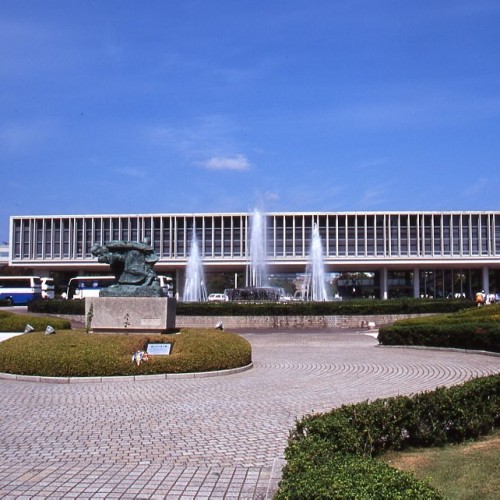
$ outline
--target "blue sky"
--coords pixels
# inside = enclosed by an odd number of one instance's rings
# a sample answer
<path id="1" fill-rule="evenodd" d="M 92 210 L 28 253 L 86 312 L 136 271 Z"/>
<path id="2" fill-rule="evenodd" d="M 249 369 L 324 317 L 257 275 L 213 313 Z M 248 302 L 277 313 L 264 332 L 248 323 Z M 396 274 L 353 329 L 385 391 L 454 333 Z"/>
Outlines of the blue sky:
<path id="1" fill-rule="evenodd" d="M 1 169 L 0 240 L 7 240 L 9 215 L 252 211 L 257 205 L 267 211 L 499 210 L 500 187 L 500 3 L 496 0 L 320 0 L 254 1 L 230 0 L 140 0 L 0 0 L 0 165 Z"/>

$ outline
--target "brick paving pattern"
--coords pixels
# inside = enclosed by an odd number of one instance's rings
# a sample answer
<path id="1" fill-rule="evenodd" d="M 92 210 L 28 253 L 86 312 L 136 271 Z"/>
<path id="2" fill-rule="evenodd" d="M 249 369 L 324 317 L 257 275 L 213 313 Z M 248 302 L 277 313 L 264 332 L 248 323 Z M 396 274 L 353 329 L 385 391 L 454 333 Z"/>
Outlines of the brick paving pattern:
<path id="1" fill-rule="evenodd" d="M 326 411 L 341 404 L 401 394 L 409 394 L 445 385 L 453 385 L 474 377 L 500 372 L 500 357 L 441 350 L 426 350 L 378 347 L 375 338 L 358 331 L 247 332 L 243 335 L 252 343 L 254 368 L 241 373 L 205 378 L 151 379 L 69 384 L 0 380 L 0 497 L 6 499 L 78 498 L 163 499 L 263 499 L 271 497 L 279 478 L 288 433 L 297 418 L 309 413 Z"/>

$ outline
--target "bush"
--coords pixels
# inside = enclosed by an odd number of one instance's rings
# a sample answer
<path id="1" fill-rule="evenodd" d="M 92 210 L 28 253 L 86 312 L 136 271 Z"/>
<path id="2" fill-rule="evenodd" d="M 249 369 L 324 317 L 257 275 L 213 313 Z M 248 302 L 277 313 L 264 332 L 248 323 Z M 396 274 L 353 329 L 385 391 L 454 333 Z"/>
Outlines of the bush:
<path id="1" fill-rule="evenodd" d="M 182 302 L 177 303 L 177 314 L 189 316 L 276 316 L 351 315 L 400 314 L 446 313 L 458 311 L 470 307 L 475 307 L 473 302 L 461 300 L 437 300 L 415 299 L 392 299 L 390 300 L 368 300 L 321 302 L 291 302 L 277 303 L 273 302 L 251 303 L 242 303 L 234 302 L 216 303 L 200 302 L 196 303 Z"/>
<path id="2" fill-rule="evenodd" d="M 400 326 L 411 326 L 417 324 L 449 324 L 447 325 L 466 323 L 500 323 L 500 303 L 492 306 L 477 308 L 479 307 L 473 307 L 449 314 L 445 314 L 434 316 L 415 318 L 410 318 L 398 321 L 396 324 Z"/>
<path id="3" fill-rule="evenodd" d="M 0 372 L 44 376 L 67 377 L 109 376 L 210 371 L 241 367 L 251 363 L 251 346 L 246 340 L 237 335 L 213 329 L 214 330 L 181 330 L 179 335 L 169 334 L 88 334 L 81 330 L 71 331 L 59 331 L 55 334 L 31 333 L 15 337 L 0 343 Z M 150 361 L 142 363 L 138 366 L 132 362 L 132 356 L 136 351 L 145 350 L 150 342 L 172 344 L 170 355 L 151 357 Z"/>
<path id="4" fill-rule="evenodd" d="M 473 302 L 461 300 L 393 299 L 389 300 L 363 300 L 332 302 L 289 302 L 277 303 L 273 302 L 249 303 L 227 302 L 223 303 L 201 302 L 177 302 L 177 316 L 289 316 L 296 315 L 301 316 L 320 315 L 361 315 L 384 314 L 398 314 L 449 313 L 475 306 Z M 84 315 L 85 307 L 85 301 L 81 300 L 40 300 L 29 304 L 28 309 L 31 312 L 50 314 L 73 314 Z"/>
<path id="5" fill-rule="evenodd" d="M 291 433 L 285 455 L 287 461 L 276 499 L 319 498 L 439 498 L 439 494 L 427 485 L 398 471 L 381 468 L 373 463 L 373 457 L 389 450 L 399 450 L 413 446 L 433 446 L 461 442 L 487 433 L 500 424 L 500 374 L 469 381 L 461 385 L 423 393 L 412 397 L 402 396 L 343 406 L 328 413 L 305 417 L 296 424 L 295 430 Z"/>
<path id="6" fill-rule="evenodd" d="M 360 499 L 364 498 L 403 499 L 413 498 L 424 499 L 437 499 L 441 498 L 438 492 L 424 482 L 417 479 L 411 474 L 399 471 L 385 464 L 364 456 L 332 452 L 324 442 L 309 438 L 306 442 L 296 446 L 292 444 L 287 450 L 286 455 L 288 462 L 283 472 L 283 477 L 274 500 L 335 499 Z"/>
<path id="7" fill-rule="evenodd" d="M 56 314 L 79 315 L 85 315 L 85 300 L 72 300 L 52 299 L 50 300 L 38 300 L 28 304 L 28 311 L 33 313 Z"/>
<path id="8" fill-rule="evenodd" d="M 33 327 L 35 331 L 40 331 L 45 330 L 48 325 L 51 325 L 54 329 L 59 330 L 70 329 L 72 324 L 68 321 L 63 319 L 51 317 L 24 315 L 16 314 L 6 311 L 0 311 L 0 332 L 23 332 L 27 324 L 29 324 Z"/>
<path id="9" fill-rule="evenodd" d="M 442 347 L 500 352 L 500 304 L 486 307 L 477 307 L 446 315 L 407 319 L 398 321 L 391 325 L 379 328 L 378 340 L 381 345 L 408 345 Z"/>
<path id="10" fill-rule="evenodd" d="M 484 350 L 494 352 L 500 352 L 500 325 L 491 323 L 467 323 L 465 324 L 425 324 L 410 326 L 405 326 L 393 325 L 380 328 L 378 336 L 379 343 L 383 345 L 404 345 L 441 347 L 479 350 Z"/>
<path id="11" fill-rule="evenodd" d="M 500 423 L 500 375 L 471 380 L 461 385 L 448 388 L 442 388 L 412 396 L 401 396 L 343 406 L 326 414 L 306 417 L 298 423 L 292 437 L 299 440 L 306 436 L 312 435 L 328 440 L 335 451 L 373 456 L 389 450 L 399 450 L 412 446 L 431 446 L 440 445 L 450 442 L 460 442 L 486 433 Z"/>

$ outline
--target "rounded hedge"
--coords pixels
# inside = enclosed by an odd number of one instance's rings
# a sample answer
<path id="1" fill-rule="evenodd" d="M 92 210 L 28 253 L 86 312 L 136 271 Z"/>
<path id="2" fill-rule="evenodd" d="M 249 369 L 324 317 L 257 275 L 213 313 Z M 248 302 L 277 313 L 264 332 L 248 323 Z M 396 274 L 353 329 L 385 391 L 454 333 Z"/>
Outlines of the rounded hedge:
<path id="1" fill-rule="evenodd" d="M 56 330 L 71 329 L 71 324 L 69 320 L 53 317 L 39 316 L 16 314 L 6 311 L 0 311 L 0 332 L 23 332 L 28 324 L 33 327 L 34 331 L 43 331 L 50 325 Z"/>
<path id="2" fill-rule="evenodd" d="M 214 329 L 181 329 L 178 334 L 95 334 L 87 333 L 83 330 L 65 330 L 49 335 L 39 332 L 25 334 L 0 342 L 0 372 L 28 375 L 66 377 L 118 376 L 215 371 L 245 366 L 251 363 L 251 346 L 245 339 L 237 335 Z M 162 356 L 150 356 L 149 361 L 138 364 L 133 362 L 132 357 L 136 351 L 146 351 L 148 343 L 171 343 L 171 354 Z"/>

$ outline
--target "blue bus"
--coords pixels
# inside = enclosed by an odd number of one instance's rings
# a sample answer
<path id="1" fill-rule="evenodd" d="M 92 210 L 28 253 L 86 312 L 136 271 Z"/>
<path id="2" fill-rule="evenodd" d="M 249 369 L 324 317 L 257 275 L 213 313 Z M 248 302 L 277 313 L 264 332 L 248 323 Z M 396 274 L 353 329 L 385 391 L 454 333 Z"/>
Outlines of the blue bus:
<path id="1" fill-rule="evenodd" d="M 41 298 L 41 281 L 40 277 L 34 276 L 0 276 L 0 298 L 6 301 L 8 305 L 24 305 L 34 300 Z"/>

